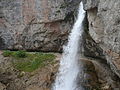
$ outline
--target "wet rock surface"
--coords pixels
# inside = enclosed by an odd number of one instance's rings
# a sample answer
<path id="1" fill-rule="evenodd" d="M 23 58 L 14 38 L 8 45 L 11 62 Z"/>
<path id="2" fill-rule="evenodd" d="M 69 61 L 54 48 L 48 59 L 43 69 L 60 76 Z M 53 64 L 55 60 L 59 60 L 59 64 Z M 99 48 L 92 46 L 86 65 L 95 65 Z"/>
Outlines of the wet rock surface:
<path id="1" fill-rule="evenodd" d="M 90 82 L 92 82 L 92 85 L 91 86 L 93 86 L 93 88 L 100 90 L 112 90 L 117 89 L 119 90 L 120 88 L 120 80 L 118 76 L 111 70 L 109 65 L 102 62 L 101 61 L 100 59 L 97 59 L 89 57 L 85 58 L 87 57 L 82 57 L 83 63 L 84 66 L 88 68 L 84 68 L 86 69 L 86 73 L 90 73 L 88 74 L 92 76 L 92 79 L 90 79 L 92 81 L 89 81 L 89 83 L 87 84 L 90 85 L 90 83 Z M 83 61 L 89 62 L 87 64 Z M 87 78 L 85 79 L 86 81 L 87 79 Z M 88 77 L 88 81 L 89 79 Z M 89 86 L 89 88 L 91 87 Z"/>
<path id="2" fill-rule="evenodd" d="M 81 58 L 79 62 L 80 71 L 78 76 L 77 79 L 77 84 L 79 89 L 80 87 L 80 89 L 77 90 L 81 90 L 81 88 L 82 86 L 83 90 L 92 90 L 96 89 L 94 90 L 102 88 L 100 87 L 100 83 L 98 79 L 97 73 L 95 69 L 94 64 L 86 58 Z"/>

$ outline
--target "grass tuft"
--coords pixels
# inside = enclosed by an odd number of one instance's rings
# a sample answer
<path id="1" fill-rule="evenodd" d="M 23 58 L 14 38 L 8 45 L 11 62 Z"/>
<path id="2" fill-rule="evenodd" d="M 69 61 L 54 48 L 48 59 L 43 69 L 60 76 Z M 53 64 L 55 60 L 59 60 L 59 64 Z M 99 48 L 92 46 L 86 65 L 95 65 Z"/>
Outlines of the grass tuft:
<path id="1" fill-rule="evenodd" d="M 12 57 L 14 59 L 13 64 L 16 69 L 21 70 L 19 71 L 31 72 L 41 67 L 43 67 L 50 63 L 54 62 L 52 61 L 57 57 L 53 54 L 47 53 L 35 52 L 37 53 L 31 53 L 23 51 L 4 51 L 3 54 L 3 56 Z"/>
<path id="2" fill-rule="evenodd" d="M 8 57 L 12 55 L 12 52 L 8 50 L 6 50 L 1 54 L 5 57 Z"/>
<path id="3" fill-rule="evenodd" d="M 22 51 L 18 51 L 14 53 L 14 57 L 15 56 L 19 58 L 23 58 L 27 57 L 27 56 L 26 52 L 21 50 Z"/>

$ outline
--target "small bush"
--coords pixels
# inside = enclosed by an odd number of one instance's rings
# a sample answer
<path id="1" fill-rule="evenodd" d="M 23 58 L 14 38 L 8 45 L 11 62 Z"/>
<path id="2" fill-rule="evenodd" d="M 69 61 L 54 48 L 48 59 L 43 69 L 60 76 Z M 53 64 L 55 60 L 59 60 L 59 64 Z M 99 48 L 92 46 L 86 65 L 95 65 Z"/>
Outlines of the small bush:
<path id="1" fill-rule="evenodd" d="M 27 57 L 27 53 L 24 51 L 18 51 L 14 53 L 14 56 L 19 58 L 23 58 Z"/>
<path id="2" fill-rule="evenodd" d="M 12 55 L 12 52 L 8 50 L 5 51 L 1 54 L 5 57 L 8 57 Z"/>

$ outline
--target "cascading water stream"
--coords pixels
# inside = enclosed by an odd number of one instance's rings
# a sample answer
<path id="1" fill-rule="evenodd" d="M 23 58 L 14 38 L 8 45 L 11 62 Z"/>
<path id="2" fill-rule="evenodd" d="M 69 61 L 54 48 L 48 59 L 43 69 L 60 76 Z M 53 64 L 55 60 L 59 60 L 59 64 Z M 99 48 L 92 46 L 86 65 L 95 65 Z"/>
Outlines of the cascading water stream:
<path id="1" fill-rule="evenodd" d="M 69 37 L 67 46 L 65 47 L 64 48 L 64 52 L 60 62 L 59 74 L 58 72 L 55 82 L 55 84 L 53 86 L 53 90 L 78 90 L 76 87 L 77 87 L 77 83 L 76 82 L 77 76 L 80 70 L 78 63 L 80 53 L 78 53 L 80 50 L 80 41 L 82 37 L 83 27 L 82 23 L 84 19 L 85 15 L 85 12 L 83 8 L 83 3 L 81 2 L 80 4 L 78 18 L 75 24 L 74 25 Z M 79 90 L 82 90 L 80 88 Z"/>

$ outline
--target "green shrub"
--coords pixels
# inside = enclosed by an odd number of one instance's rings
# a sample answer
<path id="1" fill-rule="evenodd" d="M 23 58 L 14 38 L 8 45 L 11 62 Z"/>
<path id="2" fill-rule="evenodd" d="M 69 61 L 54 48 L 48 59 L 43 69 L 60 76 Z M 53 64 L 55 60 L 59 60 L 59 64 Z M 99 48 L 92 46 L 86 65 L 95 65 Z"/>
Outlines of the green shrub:
<path id="1" fill-rule="evenodd" d="M 14 56 L 19 58 L 23 58 L 27 57 L 27 53 L 26 52 L 21 50 L 22 51 L 18 51 L 14 53 Z"/>
<path id="2" fill-rule="evenodd" d="M 5 50 L 5 52 L 4 50 L 2 54 L 4 57 L 8 57 L 12 55 L 12 52 L 8 50 Z"/>

